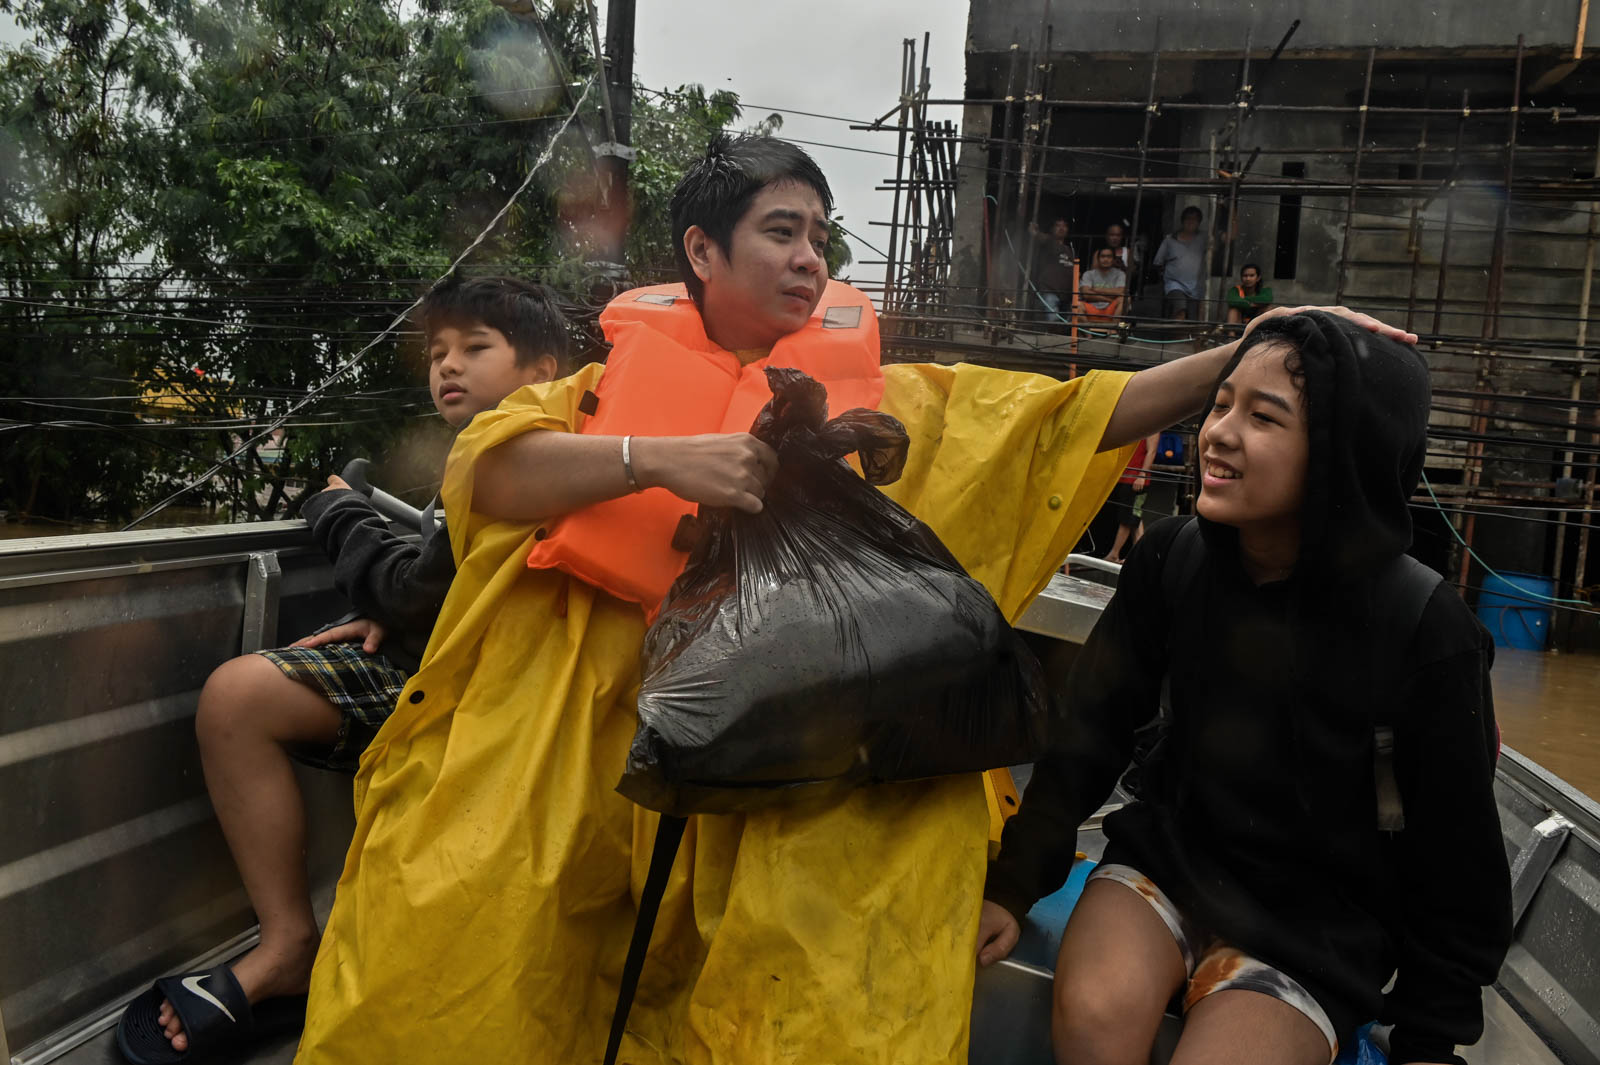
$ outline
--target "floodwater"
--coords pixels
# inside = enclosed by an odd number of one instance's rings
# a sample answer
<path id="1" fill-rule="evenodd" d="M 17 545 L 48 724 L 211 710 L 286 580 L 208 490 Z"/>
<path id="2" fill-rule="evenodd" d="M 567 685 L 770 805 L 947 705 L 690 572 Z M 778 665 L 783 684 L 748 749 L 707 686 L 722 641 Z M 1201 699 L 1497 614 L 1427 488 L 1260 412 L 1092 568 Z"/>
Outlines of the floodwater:
<path id="1" fill-rule="evenodd" d="M 1600 654 L 1552 654 L 1497 648 L 1492 676 L 1496 713 L 1504 742 L 1591 797 L 1600 801 Z"/>
<path id="2" fill-rule="evenodd" d="M 106 533 L 118 531 L 123 523 L 5 520 L 4 512 L 0 510 L 0 540 L 38 538 L 91 533 Z M 220 524 L 227 520 L 212 507 L 180 505 L 170 507 L 142 523 L 140 528 L 158 528 Z"/>

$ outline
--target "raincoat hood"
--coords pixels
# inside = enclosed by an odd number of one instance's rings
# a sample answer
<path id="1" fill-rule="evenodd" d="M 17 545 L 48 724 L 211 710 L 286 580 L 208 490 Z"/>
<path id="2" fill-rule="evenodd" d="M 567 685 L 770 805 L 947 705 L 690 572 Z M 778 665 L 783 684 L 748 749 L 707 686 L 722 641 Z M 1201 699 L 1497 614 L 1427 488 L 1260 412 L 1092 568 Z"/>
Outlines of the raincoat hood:
<path id="1" fill-rule="evenodd" d="M 1413 536 L 1409 504 L 1422 473 L 1431 396 L 1427 364 L 1413 347 L 1383 338 L 1342 317 L 1317 311 L 1267 320 L 1248 336 L 1218 382 L 1226 378 L 1246 353 L 1264 344 L 1287 341 L 1298 350 L 1310 439 L 1306 494 L 1302 514 L 1302 547 L 1296 575 L 1347 580 L 1368 577 L 1409 548 Z M 1200 519 L 1208 544 L 1237 553 L 1237 537 L 1234 529 Z"/>

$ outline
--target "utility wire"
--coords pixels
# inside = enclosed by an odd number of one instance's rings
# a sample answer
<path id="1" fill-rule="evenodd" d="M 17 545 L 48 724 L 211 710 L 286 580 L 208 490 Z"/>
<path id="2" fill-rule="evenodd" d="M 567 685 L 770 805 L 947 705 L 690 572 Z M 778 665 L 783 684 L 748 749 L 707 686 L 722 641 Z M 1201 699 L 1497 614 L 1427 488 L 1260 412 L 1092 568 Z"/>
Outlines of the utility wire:
<path id="1" fill-rule="evenodd" d="M 471 243 L 434 282 L 405 309 L 393 318 L 384 332 L 366 344 L 269 426 L 243 442 L 232 452 L 201 475 L 167 496 L 124 526 L 124 531 L 131 529 L 169 506 L 188 492 L 204 484 L 256 443 L 289 422 L 300 410 L 321 398 L 341 378 L 352 369 L 393 330 L 403 323 L 414 310 L 480 245 L 508 214 L 520 196 L 532 183 L 535 176 L 554 154 L 566 130 L 577 116 L 595 83 L 591 79 L 567 116 L 529 170 L 523 181 Z"/>

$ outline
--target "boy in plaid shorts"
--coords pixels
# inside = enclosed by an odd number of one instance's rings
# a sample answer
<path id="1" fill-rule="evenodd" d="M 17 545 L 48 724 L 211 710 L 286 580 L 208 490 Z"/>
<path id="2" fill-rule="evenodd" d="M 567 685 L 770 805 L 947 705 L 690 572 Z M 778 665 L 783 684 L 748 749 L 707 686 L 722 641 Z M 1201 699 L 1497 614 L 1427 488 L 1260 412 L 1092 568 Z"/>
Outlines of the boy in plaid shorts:
<path id="1" fill-rule="evenodd" d="M 335 584 L 356 611 L 290 647 L 233 658 L 213 672 L 200 695 L 196 726 L 209 793 L 260 925 L 260 944 L 228 969 L 165 981 L 130 1005 L 122 1020 L 123 1052 L 131 1061 L 160 1060 L 172 1052 L 208 1055 L 221 1043 L 250 1041 L 303 1020 L 304 998 L 319 938 L 305 873 L 305 814 L 290 758 L 352 773 L 362 752 L 391 713 L 408 676 L 416 669 L 456 569 L 448 536 L 427 510 L 421 542 L 402 540 L 364 497 L 335 475 L 302 508 L 313 535 L 333 563 Z M 416 315 L 428 345 L 430 394 L 439 413 L 457 430 L 523 386 L 554 380 L 565 373 L 569 344 L 566 323 L 549 288 L 509 277 L 450 282 L 429 294 Z"/>

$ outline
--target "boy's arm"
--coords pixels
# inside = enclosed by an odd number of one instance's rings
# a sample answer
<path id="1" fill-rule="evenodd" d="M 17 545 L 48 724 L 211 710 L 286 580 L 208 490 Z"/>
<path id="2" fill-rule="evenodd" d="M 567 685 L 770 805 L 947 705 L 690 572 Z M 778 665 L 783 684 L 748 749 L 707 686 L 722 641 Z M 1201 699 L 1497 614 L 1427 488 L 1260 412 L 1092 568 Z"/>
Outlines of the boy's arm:
<path id="1" fill-rule="evenodd" d="M 1395 731 L 1395 769 L 1407 827 L 1396 837 L 1396 926 L 1402 930 L 1396 986 L 1386 1000 L 1384 1020 L 1394 1024 L 1392 1062 L 1456 1062 L 1455 1046 L 1474 1044 L 1482 1033 L 1482 987 L 1494 982 L 1512 938 L 1510 881 L 1493 788 L 1497 736 L 1489 675 L 1493 657 L 1493 643 L 1449 587 L 1440 587 L 1425 613 L 1420 632 L 1453 630 L 1468 649 L 1434 661 L 1418 670 L 1406 686 L 1408 697 Z"/>
<path id="2" fill-rule="evenodd" d="M 1139 371 L 1130 378 L 1104 430 L 1098 450 L 1119 448 L 1199 413 L 1242 340 Z M 1276 307 L 1256 317 L 1245 330 L 1245 336 L 1265 321 L 1278 316 L 1316 310 L 1345 317 L 1382 336 L 1414 345 L 1417 336 L 1344 307 Z"/>
<path id="3" fill-rule="evenodd" d="M 313 535 L 334 566 L 334 584 L 360 614 L 400 633 L 425 635 L 432 629 L 455 571 L 449 555 L 448 538 L 440 532 L 424 545 L 400 538 L 364 497 L 346 487 L 332 487 L 310 498 L 302 509 Z"/>
<path id="4" fill-rule="evenodd" d="M 623 437 L 533 430 L 513 438 L 485 452 L 474 469 L 472 510 L 493 519 L 526 522 L 552 519 L 593 504 L 625 496 L 636 490 L 629 482 L 623 456 Z M 777 469 L 777 457 L 770 447 L 748 434 L 706 434 L 686 437 L 630 437 L 629 449 L 636 488 L 662 487 L 689 502 L 759 513 L 765 488 Z"/>

